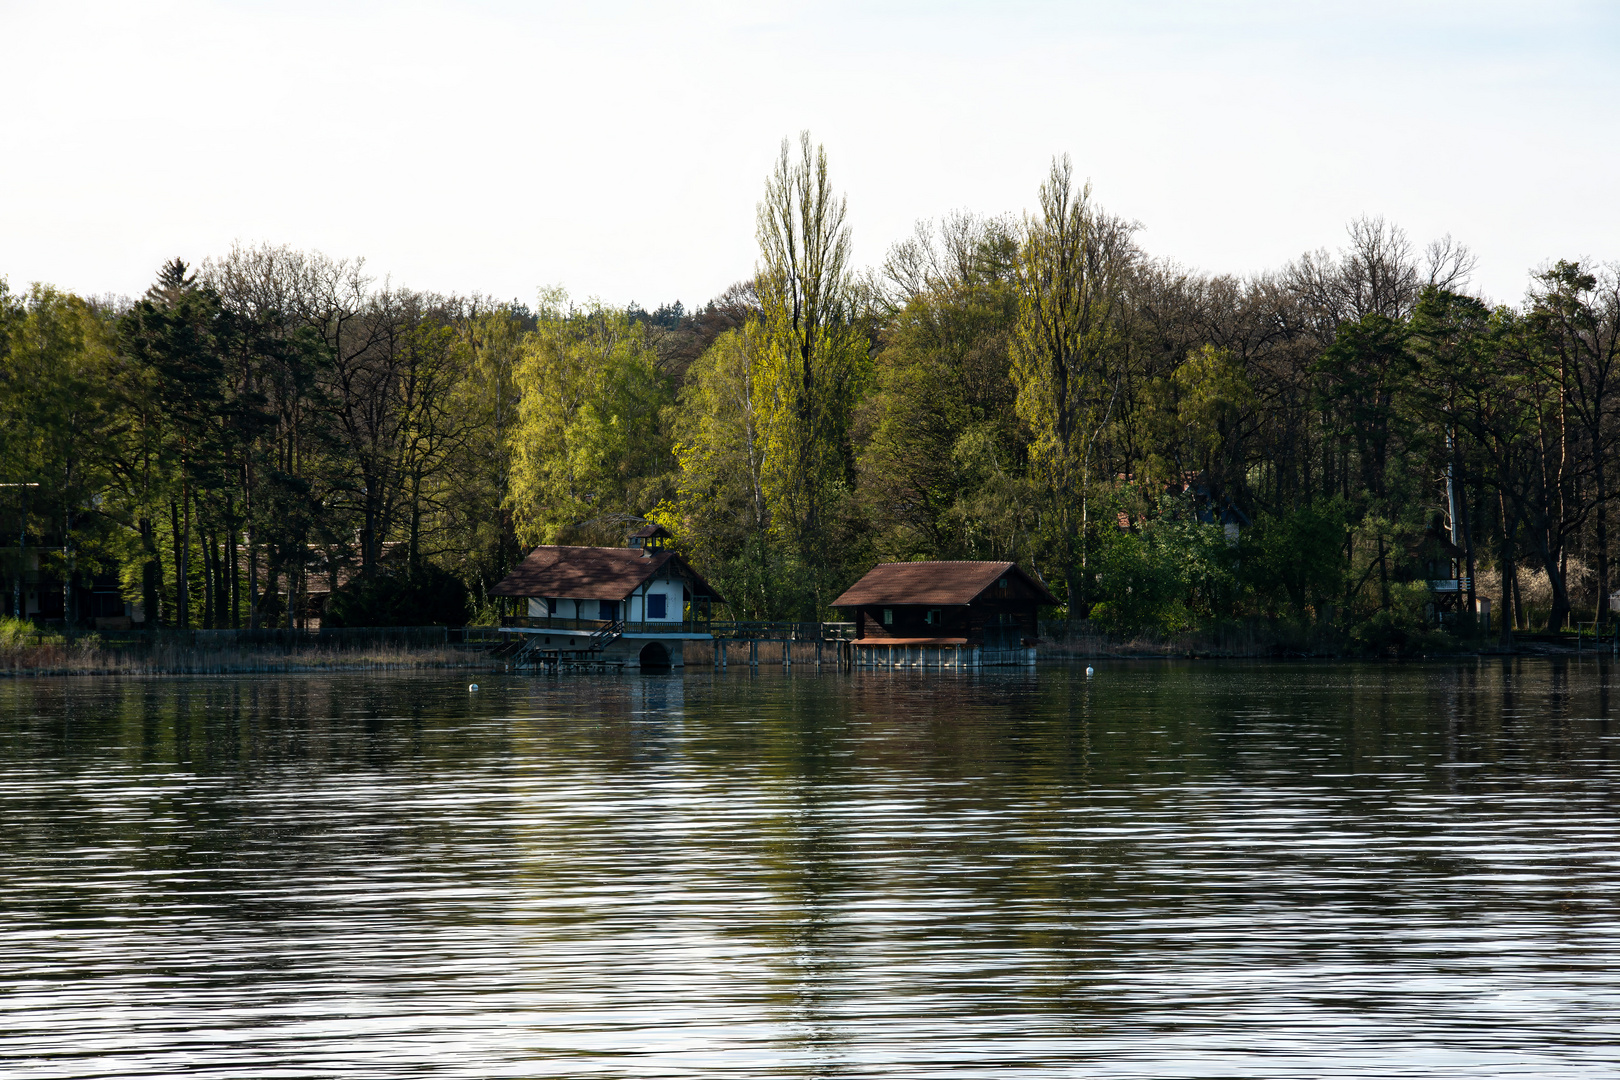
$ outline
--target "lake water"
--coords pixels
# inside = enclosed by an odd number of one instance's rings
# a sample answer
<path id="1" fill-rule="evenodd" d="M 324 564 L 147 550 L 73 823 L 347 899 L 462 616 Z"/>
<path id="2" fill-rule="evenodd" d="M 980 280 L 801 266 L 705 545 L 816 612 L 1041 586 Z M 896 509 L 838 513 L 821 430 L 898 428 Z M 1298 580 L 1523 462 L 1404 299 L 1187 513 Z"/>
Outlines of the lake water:
<path id="1" fill-rule="evenodd" d="M 1193 1077 L 1620 1076 L 1620 730 L 1611 719 L 1618 669 L 1589 661 L 1495 660 L 1452 665 L 1146 664 L 963 675 L 798 670 L 536 679 L 457 674 L 194 678 L 165 681 L 16 680 L 0 685 L 0 1075 L 7 1077 Z"/>

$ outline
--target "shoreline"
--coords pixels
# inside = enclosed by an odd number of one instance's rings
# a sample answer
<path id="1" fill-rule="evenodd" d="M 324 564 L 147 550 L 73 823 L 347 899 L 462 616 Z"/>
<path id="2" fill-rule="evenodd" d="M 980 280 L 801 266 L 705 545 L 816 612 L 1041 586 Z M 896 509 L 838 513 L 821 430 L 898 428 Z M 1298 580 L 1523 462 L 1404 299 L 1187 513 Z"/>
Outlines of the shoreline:
<path id="1" fill-rule="evenodd" d="M 350 674 L 385 672 L 469 671 L 509 674 L 541 674 L 511 667 L 505 659 L 482 653 L 442 650 L 339 651 L 331 650 L 265 654 L 164 649 L 161 656 L 134 656 L 118 652 L 86 651 L 77 656 L 59 655 L 79 651 L 71 648 L 46 647 L 27 651 L 59 654 L 23 657 L 0 654 L 0 679 L 13 679 L 85 676 L 140 678 L 168 676 Z M 1187 661 L 1238 662 L 1321 662 L 1379 664 L 1519 658 L 1568 659 L 1613 659 L 1611 651 L 1528 641 L 1510 650 L 1501 648 L 1381 656 L 1323 652 L 1281 651 L 1234 653 L 1126 643 L 1098 650 L 1043 648 L 1036 666 L 1076 665 L 1088 661 L 1122 662 Z M 789 666 L 765 661 L 759 668 L 814 668 L 813 662 L 796 662 Z M 665 671 L 712 671 L 711 663 L 696 663 Z M 1017 668 L 985 667 L 985 673 Z M 819 670 L 841 671 L 831 664 Z M 589 665 L 581 671 L 600 671 Z"/>
<path id="2" fill-rule="evenodd" d="M 489 670 L 503 665 L 482 649 L 419 648 L 270 650 L 211 650 L 177 646 L 132 650 L 50 644 L 0 652 L 0 678 L 48 677 L 81 675 L 138 677 L 172 675 L 251 674 L 432 670 Z"/>

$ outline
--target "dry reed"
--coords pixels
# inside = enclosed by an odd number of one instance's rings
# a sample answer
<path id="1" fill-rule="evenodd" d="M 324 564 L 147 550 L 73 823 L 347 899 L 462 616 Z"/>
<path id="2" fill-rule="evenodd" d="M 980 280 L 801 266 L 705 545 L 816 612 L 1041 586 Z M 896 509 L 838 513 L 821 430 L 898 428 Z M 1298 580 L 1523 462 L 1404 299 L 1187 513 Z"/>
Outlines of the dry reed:
<path id="1" fill-rule="evenodd" d="M 201 649 L 186 645 L 158 644 L 143 648 L 108 648 L 90 640 L 76 643 L 54 642 L 0 648 L 0 676 L 112 675 L 119 676 L 375 671 L 459 668 L 486 669 L 501 664 L 482 650 L 391 646 L 344 650 L 314 646 L 294 649 Z"/>

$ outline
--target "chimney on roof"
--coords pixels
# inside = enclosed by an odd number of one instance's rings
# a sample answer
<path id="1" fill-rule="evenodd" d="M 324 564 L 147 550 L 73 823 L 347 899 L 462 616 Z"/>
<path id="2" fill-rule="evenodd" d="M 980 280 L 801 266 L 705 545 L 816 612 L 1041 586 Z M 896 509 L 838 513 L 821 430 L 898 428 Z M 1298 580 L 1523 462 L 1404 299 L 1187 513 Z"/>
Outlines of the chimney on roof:
<path id="1" fill-rule="evenodd" d="M 633 549 L 640 549 L 643 556 L 650 557 L 664 549 L 666 540 L 670 538 L 670 534 L 663 528 L 655 524 L 648 524 L 631 535 L 628 541 L 628 546 Z"/>

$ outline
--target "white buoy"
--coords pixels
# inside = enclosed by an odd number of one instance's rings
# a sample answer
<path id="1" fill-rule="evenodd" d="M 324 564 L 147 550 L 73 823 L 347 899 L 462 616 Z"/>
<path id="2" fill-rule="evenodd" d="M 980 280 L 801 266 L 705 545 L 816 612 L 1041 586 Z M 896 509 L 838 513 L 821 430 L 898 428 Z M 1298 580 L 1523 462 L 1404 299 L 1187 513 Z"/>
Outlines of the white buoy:
<path id="1" fill-rule="evenodd" d="M 474 692 L 479 690 L 479 684 L 473 683 L 468 686 L 468 692 Z M 1088 673 L 1089 675 L 1089 668 Z"/>
<path id="2" fill-rule="evenodd" d="M 1085 674 L 1088 679 L 1094 675 L 1094 668 L 1088 665 L 1085 670 Z"/>

